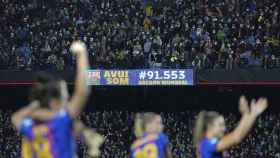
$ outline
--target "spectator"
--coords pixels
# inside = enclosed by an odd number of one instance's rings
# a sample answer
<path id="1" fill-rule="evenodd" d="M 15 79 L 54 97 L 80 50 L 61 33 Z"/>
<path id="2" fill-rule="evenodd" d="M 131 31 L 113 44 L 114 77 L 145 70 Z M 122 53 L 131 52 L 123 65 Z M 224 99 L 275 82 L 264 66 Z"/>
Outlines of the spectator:
<path id="1" fill-rule="evenodd" d="M 60 1 L 55 3 L 51 1 L 30 1 L 2 0 L 0 21 L 1 25 L 0 36 L 0 51 L 1 69 L 16 69 L 31 70 L 35 69 L 72 70 L 75 63 L 68 51 L 70 42 L 77 38 L 87 43 L 91 60 L 91 65 L 100 68 L 137 68 L 152 67 L 156 65 L 150 63 L 150 54 L 154 51 L 162 57 L 161 63 L 156 67 L 165 67 L 182 68 L 186 65 L 190 65 L 195 60 L 201 60 L 201 65 L 194 64 L 201 69 L 214 69 L 218 68 L 230 70 L 238 68 L 258 67 L 271 68 L 278 68 L 279 52 L 280 52 L 279 11 L 280 2 L 275 0 L 258 1 L 254 0 L 179 0 L 143 1 L 139 0 L 131 1 L 122 0 L 116 1 L 89 0 L 77 1 Z M 144 54 L 144 62 L 131 62 L 130 58 L 139 54 Z M 63 62 L 61 67 L 51 66 L 53 62 Z M 183 64 L 181 59 L 183 55 L 186 60 L 182 61 L 188 64 Z M 181 53 L 189 52 L 186 56 Z M 194 54 L 192 47 L 196 50 Z"/>

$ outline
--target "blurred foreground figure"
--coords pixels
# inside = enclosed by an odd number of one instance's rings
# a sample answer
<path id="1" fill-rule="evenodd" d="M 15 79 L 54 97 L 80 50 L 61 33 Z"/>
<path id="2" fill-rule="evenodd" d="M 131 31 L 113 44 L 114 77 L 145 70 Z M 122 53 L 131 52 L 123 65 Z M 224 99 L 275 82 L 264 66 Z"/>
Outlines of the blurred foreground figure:
<path id="1" fill-rule="evenodd" d="M 43 74 L 38 78 L 38 82 L 33 85 L 31 93 L 31 98 L 33 101 L 27 106 L 14 113 L 12 117 L 12 122 L 23 137 L 22 148 L 22 158 L 74 158 L 76 155 L 76 147 L 73 121 L 78 117 L 84 106 L 89 94 L 89 89 L 86 82 L 86 71 L 88 68 L 88 57 L 86 47 L 84 43 L 78 41 L 73 43 L 70 49 L 77 59 L 77 71 L 75 85 L 75 90 L 73 96 L 69 99 L 68 91 L 66 81 L 59 79 L 54 79 L 52 75 Z"/>

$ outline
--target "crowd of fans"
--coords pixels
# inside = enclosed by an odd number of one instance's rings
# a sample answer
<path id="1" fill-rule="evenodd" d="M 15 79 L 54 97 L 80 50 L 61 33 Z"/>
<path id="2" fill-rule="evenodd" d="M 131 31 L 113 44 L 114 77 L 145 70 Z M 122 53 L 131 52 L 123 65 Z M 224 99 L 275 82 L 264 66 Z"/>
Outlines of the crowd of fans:
<path id="1" fill-rule="evenodd" d="M 79 39 L 87 43 L 92 67 L 97 68 L 176 68 L 195 67 L 199 69 L 230 69 L 252 67 L 275 68 L 279 67 L 280 48 L 279 44 L 280 34 L 279 11 L 280 1 L 276 0 L 259 1 L 255 0 L 39 0 L 0 0 L 0 69 L 39 70 L 65 70 L 72 69 L 75 62 L 68 48 L 72 40 Z"/>
<path id="2" fill-rule="evenodd" d="M 125 111 L 122 112 L 118 111 L 105 111 L 101 112 L 84 113 L 81 118 L 89 126 L 94 128 L 106 138 L 105 143 L 102 148 L 101 158 L 128 158 L 129 148 L 130 144 L 132 143 L 134 138 L 133 131 L 133 119 L 136 113 Z M 261 157 L 270 158 L 280 158 L 280 139 L 279 135 L 280 131 L 280 115 L 278 114 L 263 115 L 257 122 L 249 136 L 242 144 L 237 146 L 233 149 L 228 151 L 225 154 L 225 158 L 233 157 L 236 158 L 257 158 Z M 195 150 L 192 144 L 192 131 L 194 124 L 194 119 L 197 112 L 185 111 L 186 112 L 168 113 L 161 113 L 165 126 L 165 131 L 170 140 L 173 155 L 177 158 L 182 158 L 195 157 Z M 0 155 L 8 158 L 16 158 L 20 157 L 20 137 L 13 127 L 10 120 L 11 112 L 4 112 L 0 110 Z M 226 120 L 227 128 L 230 130 L 234 128 L 238 122 L 238 116 L 234 114 L 226 114 Z M 79 157 L 86 157 L 86 147 L 80 142 L 78 153 Z"/>

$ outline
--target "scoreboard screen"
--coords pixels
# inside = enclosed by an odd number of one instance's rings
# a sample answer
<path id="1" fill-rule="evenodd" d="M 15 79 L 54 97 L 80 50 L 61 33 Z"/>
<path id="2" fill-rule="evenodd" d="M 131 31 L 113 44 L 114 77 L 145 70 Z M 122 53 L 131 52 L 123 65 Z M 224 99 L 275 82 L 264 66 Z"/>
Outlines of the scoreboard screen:
<path id="1" fill-rule="evenodd" d="M 89 85 L 118 86 L 139 86 L 144 85 L 142 86 L 155 85 L 187 85 L 192 86 L 194 83 L 193 69 L 137 69 L 133 70 L 88 70 L 87 73 L 87 81 Z"/>

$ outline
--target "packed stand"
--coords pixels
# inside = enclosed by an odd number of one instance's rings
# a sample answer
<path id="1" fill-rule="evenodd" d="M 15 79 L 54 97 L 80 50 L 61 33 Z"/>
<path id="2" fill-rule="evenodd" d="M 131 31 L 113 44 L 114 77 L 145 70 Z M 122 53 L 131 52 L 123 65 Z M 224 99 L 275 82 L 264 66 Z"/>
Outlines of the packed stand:
<path id="1" fill-rule="evenodd" d="M 75 62 L 68 48 L 73 39 L 79 39 L 87 43 L 90 56 L 91 66 L 95 68 L 112 68 L 116 69 L 131 68 L 179 68 L 194 67 L 198 69 L 225 69 L 230 70 L 238 68 L 261 67 L 266 69 L 279 67 L 279 58 L 280 50 L 279 41 L 280 37 L 279 12 L 280 1 L 274 0 L 259 1 L 253 0 L 136 0 L 57 0 L 43 0 L 39 1 L 33 0 L 0 0 L 0 22 L 1 26 L 0 35 L 0 69 L 21 70 L 69 70 L 73 69 Z"/>
<path id="2" fill-rule="evenodd" d="M 1 157 L 10 158 L 19 158 L 20 156 L 21 147 L 20 144 L 21 140 L 20 136 L 16 130 L 13 126 L 11 122 L 11 118 L 12 112 L 10 111 L 2 111 L 0 108 L 0 153 Z"/>
<path id="3" fill-rule="evenodd" d="M 133 131 L 133 119 L 136 113 L 125 111 L 121 112 L 115 111 L 105 111 L 103 112 L 84 113 L 82 118 L 88 126 L 92 127 L 105 136 L 105 143 L 102 147 L 102 151 L 101 158 L 128 158 L 129 147 L 134 138 Z M 233 149 L 226 152 L 225 157 L 247 158 L 250 157 L 280 158 L 280 139 L 279 135 L 280 131 L 280 114 L 271 114 L 261 117 L 248 137 L 242 144 L 237 146 Z M 174 157 L 182 158 L 193 157 L 195 156 L 195 150 L 192 144 L 192 131 L 194 124 L 194 119 L 197 112 L 184 111 L 186 112 L 168 113 L 163 113 L 161 114 L 163 118 L 165 126 L 165 130 L 171 142 L 171 146 Z M 14 128 L 13 128 L 10 120 L 11 112 L 6 112 L 0 111 L 0 154 L 5 157 L 14 158 L 20 157 L 20 137 Z M 226 114 L 226 123 L 229 130 L 233 129 L 238 122 L 238 116 L 233 114 Z M 79 157 L 86 157 L 86 148 L 83 143 L 79 140 L 78 151 Z"/>

